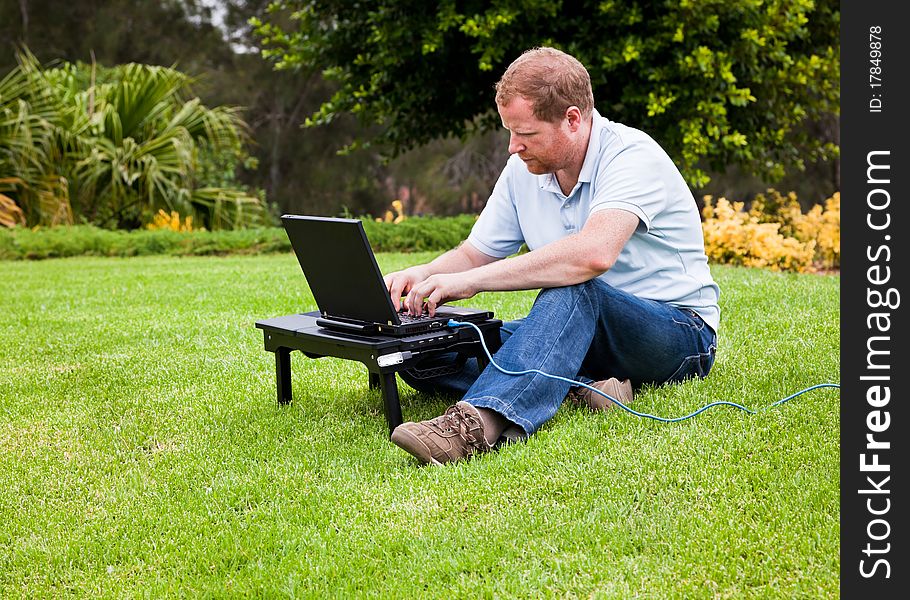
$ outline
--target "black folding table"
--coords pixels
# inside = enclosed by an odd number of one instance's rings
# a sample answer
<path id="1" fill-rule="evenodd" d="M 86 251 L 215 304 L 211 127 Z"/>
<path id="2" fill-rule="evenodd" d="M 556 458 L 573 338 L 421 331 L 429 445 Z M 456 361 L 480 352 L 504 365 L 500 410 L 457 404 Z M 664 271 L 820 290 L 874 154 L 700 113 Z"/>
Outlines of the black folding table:
<path id="1" fill-rule="evenodd" d="M 482 370 L 489 362 L 478 338 L 477 331 L 470 327 L 445 328 L 414 336 L 398 337 L 343 332 L 324 328 L 316 324 L 319 312 L 310 312 L 257 321 L 255 326 L 263 331 L 265 350 L 275 353 L 277 398 L 279 405 L 289 404 L 292 400 L 290 352 L 298 350 L 309 358 L 334 357 L 358 361 L 364 364 L 368 371 L 368 384 L 371 389 L 381 388 L 389 433 L 403 421 L 397 385 L 396 373 L 401 370 L 416 368 L 422 359 L 449 352 L 457 352 L 464 357 L 476 357 Z M 501 346 L 500 329 L 502 321 L 498 319 L 489 319 L 477 324 L 490 351 L 495 352 Z"/>

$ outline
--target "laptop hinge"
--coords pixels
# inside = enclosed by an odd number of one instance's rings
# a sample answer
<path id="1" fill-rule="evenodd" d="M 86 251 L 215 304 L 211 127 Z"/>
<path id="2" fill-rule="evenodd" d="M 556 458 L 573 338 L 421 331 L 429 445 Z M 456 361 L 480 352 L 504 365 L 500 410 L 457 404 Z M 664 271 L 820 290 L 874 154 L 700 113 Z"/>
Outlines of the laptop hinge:
<path id="1" fill-rule="evenodd" d="M 376 326 L 372 324 L 353 323 L 330 319 L 317 318 L 315 323 L 319 326 L 334 329 L 341 329 L 363 333 L 374 333 L 376 330 Z"/>

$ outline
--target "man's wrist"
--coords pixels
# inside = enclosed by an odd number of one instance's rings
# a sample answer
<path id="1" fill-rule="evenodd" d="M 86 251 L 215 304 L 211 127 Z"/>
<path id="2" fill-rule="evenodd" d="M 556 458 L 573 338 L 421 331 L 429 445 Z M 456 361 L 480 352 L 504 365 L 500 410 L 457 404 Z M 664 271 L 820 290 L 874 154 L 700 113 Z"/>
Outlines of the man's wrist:
<path id="1" fill-rule="evenodd" d="M 414 274 L 416 282 L 424 281 L 435 273 L 429 264 L 414 267 L 412 273 Z"/>

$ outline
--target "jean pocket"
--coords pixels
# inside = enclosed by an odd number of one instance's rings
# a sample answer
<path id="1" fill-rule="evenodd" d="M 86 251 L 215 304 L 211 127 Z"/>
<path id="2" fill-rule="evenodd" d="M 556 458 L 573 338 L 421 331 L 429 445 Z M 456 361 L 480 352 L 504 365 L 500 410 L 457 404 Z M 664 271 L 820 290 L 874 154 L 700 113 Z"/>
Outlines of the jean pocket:
<path id="1" fill-rule="evenodd" d="M 706 377 L 713 366 L 715 355 L 713 346 L 709 352 L 690 356 L 685 358 L 674 374 L 667 379 L 664 383 L 677 383 L 693 377 L 702 378 Z"/>

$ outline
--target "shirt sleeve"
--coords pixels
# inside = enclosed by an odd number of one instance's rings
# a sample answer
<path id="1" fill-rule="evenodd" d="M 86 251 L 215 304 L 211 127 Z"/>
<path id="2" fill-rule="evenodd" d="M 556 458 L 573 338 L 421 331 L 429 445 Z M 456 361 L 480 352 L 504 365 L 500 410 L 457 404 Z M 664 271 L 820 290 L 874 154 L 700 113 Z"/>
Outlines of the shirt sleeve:
<path id="1" fill-rule="evenodd" d="M 511 160 L 504 169 L 497 182 L 485 207 L 482 211 L 469 236 L 468 240 L 476 249 L 489 256 L 496 258 L 504 258 L 513 254 L 519 250 L 524 241 L 515 204 L 513 189 L 510 173 L 512 167 Z"/>
<path id="2" fill-rule="evenodd" d="M 637 142 L 626 147 L 610 160 L 601 165 L 596 174 L 592 191 L 589 215 L 601 210 L 613 208 L 628 211 L 638 216 L 646 231 L 650 230 L 653 219 L 665 208 L 667 201 L 667 192 L 663 174 L 667 167 L 660 152 L 656 152 L 645 143 Z"/>

